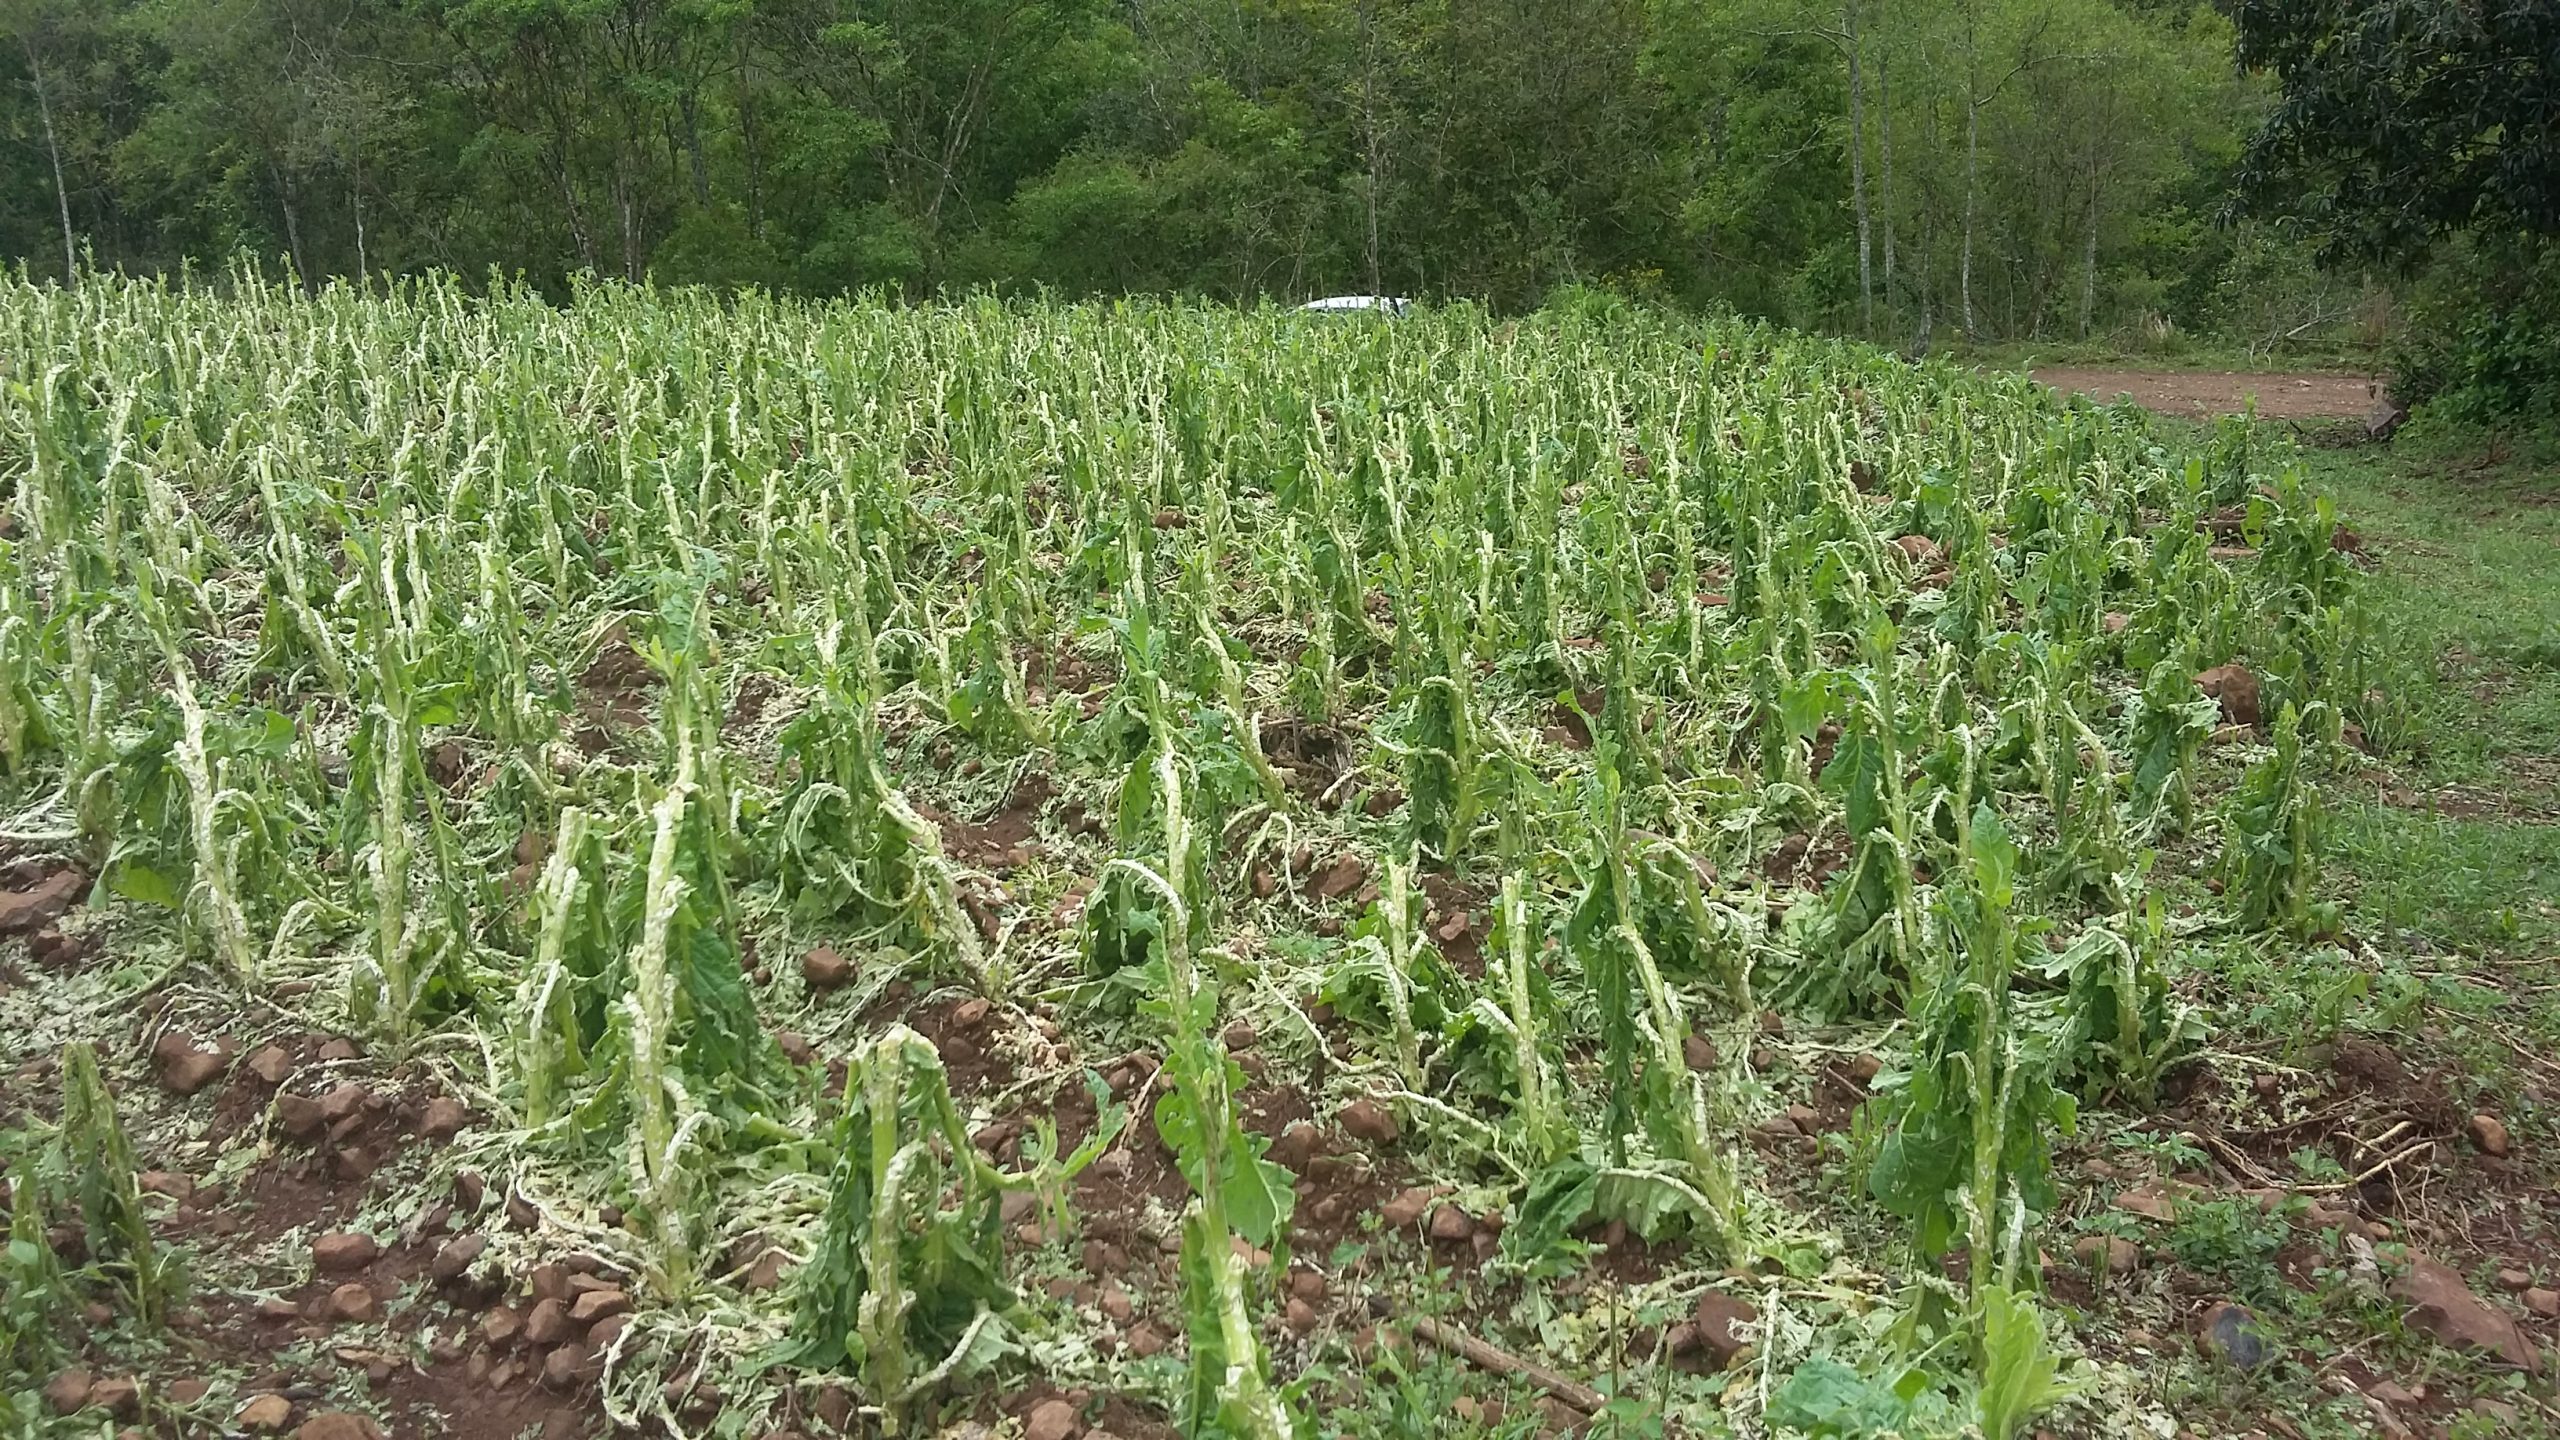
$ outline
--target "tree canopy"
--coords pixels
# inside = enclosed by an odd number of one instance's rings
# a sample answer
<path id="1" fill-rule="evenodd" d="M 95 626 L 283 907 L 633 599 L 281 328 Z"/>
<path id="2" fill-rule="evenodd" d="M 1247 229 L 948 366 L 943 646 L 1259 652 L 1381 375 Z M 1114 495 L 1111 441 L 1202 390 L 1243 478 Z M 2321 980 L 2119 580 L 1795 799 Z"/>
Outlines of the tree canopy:
<path id="1" fill-rule="evenodd" d="M 2264 96 L 2234 70 L 2230 22 L 2198 0 L 760 0 L 11 0 L 0 12 L 0 245 L 40 276 L 86 263 L 152 269 L 252 252 L 307 275 L 499 268 L 555 290 L 577 274 L 799 289 L 1041 287 L 1068 293 L 1175 292 L 1234 299 L 1381 290 L 1521 307 L 1575 284 L 1889 337 L 2066 335 L 2139 322 L 2206 328 L 2244 313 L 2226 287 L 2266 242 L 2208 224 Z"/>
<path id="2" fill-rule="evenodd" d="M 2424 259 L 2429 243 L 2455 231 L 2560 235 L 2560 6 L 2545 0 L 2245 0 L 2238 10 L 2239 59 L 2276 76 L 2282 97 L 2249 143 L 2241 172 L 2255 204 L 2316 232 L 2330 257 L 2370 259 L 2408 268 Z"/>

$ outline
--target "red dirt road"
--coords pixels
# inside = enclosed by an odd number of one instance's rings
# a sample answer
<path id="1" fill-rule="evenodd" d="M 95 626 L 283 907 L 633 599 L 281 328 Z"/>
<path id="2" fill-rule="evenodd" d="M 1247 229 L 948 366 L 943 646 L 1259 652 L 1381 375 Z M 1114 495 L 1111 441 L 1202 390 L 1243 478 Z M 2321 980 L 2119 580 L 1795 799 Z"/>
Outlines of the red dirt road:
<path id="1" fill-rule="evenodd" d="M 2241 412 L 2253 396 L 2261 418 L 2297 420 L 2367 417 L 2381 404 L 2379 379 L 2353 375 L 2187 371 L 2181 372 L 2075 368 L 2043 368 L 2029 372 L 2037 382 L 2068 392 L 2087 394 L 2104 403 L 2128 396 L 2146 409 L 2183 418 L 2207 418 Z"/>

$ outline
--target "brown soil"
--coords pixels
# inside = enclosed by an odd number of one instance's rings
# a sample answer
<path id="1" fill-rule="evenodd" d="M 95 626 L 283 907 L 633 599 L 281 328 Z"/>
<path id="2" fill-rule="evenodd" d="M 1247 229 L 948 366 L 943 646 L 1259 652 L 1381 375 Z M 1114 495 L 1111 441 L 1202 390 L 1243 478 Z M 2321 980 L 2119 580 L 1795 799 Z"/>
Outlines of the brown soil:
<path id="1" fill-rule="evenodd" d="M 2366 418 L 2382 403 L 2378 378 L 2353 375 L 2192 371 L 2154 371 L 2064 367 L 2036 369 L 2030 373 L 2040 383 L 2068 393 L 2087 394 L 2104 403 L 2126 397 L 2154 412 L 2188 418 L 2209 418 L 2243 412 L 2254 398 L 2256 414 L 2262 418 L 2292 420 Z"/>
<path id="2" fill-rule="evenodd" d="M 466 1213 L 450 1202 L 431 1202 L 382 1243 L 379 1256 L 350 1272 L 313 1274 L 306 1259 L 309 1237 L 351 1226 L 379 1187 L 374 1172 L 386 1157 L 442 1146 L 419 1126 L 432 1082 L 417 1068 L 390 1068 L 329 1037 L 309 1034 L 275 1037 L 293 1067 L 280 1086 L 269 1088 L 243 1059 L 200 1095 L 185 1099 L 144 1084 L 125 1088 L 128 1110 L 192 1111 L 226 1131 L 270 1127 L 278 1094 L 316 1098 L 345 1083 L 362 1087 L 366 1098 L 326 1131 L 298 1141 L 272 1129 L 270 1149 L 233 1182 L 171 1176 L 169 1199 L 152 1201 L 155 1232 L 182 1251 L 191 1272 L 225 1279 L 195 1288 L 169 1319 L 182 1356 L 153 1385 L 201 1376 L 209 1396 L 193 1405 L 162 1405 L 139 1433 L 166 1436 L 209 1433 L 249 1395 L 273 1390 L 294 1399 L 296 1423 L 341 1403 L 331 1395 L 353 1385 L 367 1393 L 393 1434 L 488 1440 L 535 1434 L 554 1440 L 604 1431 L 590 1376 L 567 1394 L 544 1388 L 535 1376 L 540 1352 L 492 1355 L 477 1341 L 478 1314 L 507 1288 L 503 1277 L 438 1286 L 428 1268 L 444 1243 L 502 1221 L 494 1193 L 483 1212 Z M 349 1324 L 331 1314 L 332 1292 L 356 1284 L 371 1292 L 381 1321 Z M 145 1171 L 159 1158 L 147 1149 L 137 1158 Z"/>

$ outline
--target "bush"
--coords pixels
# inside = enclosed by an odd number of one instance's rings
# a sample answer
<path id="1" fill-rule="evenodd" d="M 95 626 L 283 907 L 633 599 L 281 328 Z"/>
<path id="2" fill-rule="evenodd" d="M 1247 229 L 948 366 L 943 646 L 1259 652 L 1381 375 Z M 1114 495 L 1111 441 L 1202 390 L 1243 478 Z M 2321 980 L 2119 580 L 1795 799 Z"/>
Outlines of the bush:
<path id="1" fill-rule="evenodd" d="M 2448 249 L 2409 293 L 2404 324 L 2389 353 L 2394 399 L 2436 422 L 2467 426 L 2560 430 L 2560 244 L 2522 239 L 2467 239 Z"/>

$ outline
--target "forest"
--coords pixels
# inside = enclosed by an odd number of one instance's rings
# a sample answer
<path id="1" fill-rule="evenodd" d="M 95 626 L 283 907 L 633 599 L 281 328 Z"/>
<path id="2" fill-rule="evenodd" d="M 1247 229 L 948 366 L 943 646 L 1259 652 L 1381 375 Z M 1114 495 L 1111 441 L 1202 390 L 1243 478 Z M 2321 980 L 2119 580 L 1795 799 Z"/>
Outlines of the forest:
<path id="1" fill-rule="evenodd" d="M 1356 292 L 1471 299 L 1516 312 L 1574 286 L 1885 339 L 1918 349 L 1959 340 L 2218 337 L 2263 350 L 2355 327 L 2373 294 L 2356 268 L 2316 269 L 2309 243 L 2226 205 L 2234 168 L 2275 91 L 2234 65 L 2234 21 L 2194 0 L 637 0 L 11 0 L 0 60 L 0 248 L 41 278 L 92 265 L 156 271 L 248 252 L 304 276 L 501 270 L 557 292 L 573 274 L 837 294 L 877 288 L 912 297 L 980 286 L 1084 296 L 1146 291 L 1239 301 Z"/>

